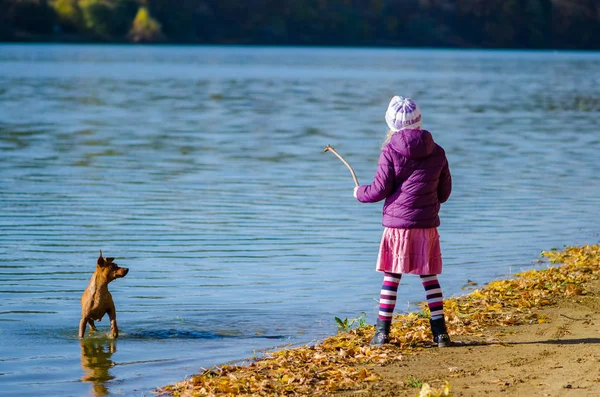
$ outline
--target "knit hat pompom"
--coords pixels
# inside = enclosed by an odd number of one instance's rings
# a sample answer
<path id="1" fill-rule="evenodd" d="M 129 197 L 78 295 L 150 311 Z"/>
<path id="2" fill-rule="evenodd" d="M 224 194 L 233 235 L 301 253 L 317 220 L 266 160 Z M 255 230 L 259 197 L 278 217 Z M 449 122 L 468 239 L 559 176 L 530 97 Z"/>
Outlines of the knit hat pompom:
<path id="1" fill-rule="evenodd" d="M 420 129 L 421 123 L 421 112 L 419 108 L 413 100 L 399 96 L 394 96 L 390 102 L 385 117 L 386 122 L 391 131 L 399 131 L 405 129 Z"/>

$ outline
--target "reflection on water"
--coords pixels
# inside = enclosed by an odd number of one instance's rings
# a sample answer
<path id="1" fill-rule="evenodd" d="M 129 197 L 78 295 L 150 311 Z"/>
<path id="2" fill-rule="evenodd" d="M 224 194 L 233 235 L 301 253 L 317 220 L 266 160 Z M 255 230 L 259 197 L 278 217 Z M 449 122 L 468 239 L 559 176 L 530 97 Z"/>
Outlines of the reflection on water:
<path id="1" fill-rule="evenodd" d="M 89 396 L 89 382 L 80 382 L 82 364 L 98 391 L 113 396 L 139 395 L 213 365 L 242 359 L 275 346 L 309 343 L 336 331 L 335 318 L 356 318 L 362 311 L 374 322 L 382 277 L 373 270 L 381 231 L 381 205 L 360 205 L 352 196 L 353 182 L 345 166 L 322 150 L 329 143 L 347 158 L 363 184 L 373 177 L 385 131 L 384 112 L 391 95 L 413 96 L 422 108 L 424 125 L 446 150 L 453 175 L 454 193 L 442 209 L 440 231 L 445 270 L 440 279 L 447 296 L 465 292 L 461 287 L 484 283 L 536 265 L 539 250 L 598 241 L 597 210 L 600 204 L 600 162 L 596 161 L 600 139 L 600 53 L 577 53 L 225 47 L 1 45 L 0 52 L 0 352 L 0 390 L 11 390 L 12 396 L 29 396 L 32 387 L 43 396 Z M 118 352 L 105 342 L 78 345 L 77 338 L 81 295 L 90 279 L 100 248 L 128 266 L 133 273 L 110 287 L 118 311 L 120 335 Z M 399 311 L 424 298 L 418 278 L 405 277 L 399 291 Z"/>
<path id="2" fill-rule="evenodd" d="M 93 396 L 107 396 L 109 393 L 106 383 L 115 377 L 110 374 L 110 370 L 115 364 L 111 359 L 112 355 L 116 352 L 116 341 L 112 339 L 100 338 L 85 338 L 80 340 L 81 352 L 81 364 L 84 374 L 81 379 L 84 382 L 88 382 L 92 384 Z"/>

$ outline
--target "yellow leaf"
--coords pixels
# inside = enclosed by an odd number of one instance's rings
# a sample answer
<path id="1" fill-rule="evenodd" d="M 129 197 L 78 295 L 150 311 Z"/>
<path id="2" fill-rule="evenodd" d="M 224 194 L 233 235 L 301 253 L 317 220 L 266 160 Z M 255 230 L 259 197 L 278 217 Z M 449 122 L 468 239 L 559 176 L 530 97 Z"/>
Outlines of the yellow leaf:
<path id="1" fill-rule="evenodd" d="M 448 381 L 445 381 L 445 384 L 443 388 L 443 396 L 450 396 L 450 385 Z"/>

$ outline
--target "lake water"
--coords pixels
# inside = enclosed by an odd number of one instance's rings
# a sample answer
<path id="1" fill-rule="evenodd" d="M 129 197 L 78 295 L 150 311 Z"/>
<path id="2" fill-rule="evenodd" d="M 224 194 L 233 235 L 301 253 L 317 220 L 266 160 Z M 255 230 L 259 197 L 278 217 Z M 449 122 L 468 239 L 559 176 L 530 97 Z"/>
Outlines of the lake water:
<path id="1" fill-rule="evenodd" d="M 354 318 L 365 312 L 370 323 L 375 320 L 381 275 L 373 270 L 381 231 L 381 204 L 364 205 L 352 198 L 353 181 L 343 163 L 322 148 L 331 143 L 352 165 L 362 183 L 371 182 L 386 129 L 384 115 L 389 99 L 395 94 L 413 97 L 423 110 L 423 125 L 447 151 L 455 187 L 449 202 L 442 207 L 440 230 L 445 270 L 440 279 L 446 296 L 465 294 L 467 280 L 482 284 L 533 267 L 539 267 L 540 251 L 600 241 L 598 214 L 600 198 L 600 53 L 301 48 L 132 46 L 0 45 L 0 394 L 14 396 L 147 396 L 156 387 L 179 381 L 205 367 L 250 358 L 272 348 L 310 343 L 336 333 L 334 316 Z M 99 250 L 130 270 L 127 277 L 111 283 L 121 335 L 117 341 L 107 340 L 108 317 L 98 324 L 100 332 L 80 343 L 77 337 L 81 296 L 95 267 Z M 410 310 L 425 297 L 417 277 L 402 280 L 397 312 Z"/>

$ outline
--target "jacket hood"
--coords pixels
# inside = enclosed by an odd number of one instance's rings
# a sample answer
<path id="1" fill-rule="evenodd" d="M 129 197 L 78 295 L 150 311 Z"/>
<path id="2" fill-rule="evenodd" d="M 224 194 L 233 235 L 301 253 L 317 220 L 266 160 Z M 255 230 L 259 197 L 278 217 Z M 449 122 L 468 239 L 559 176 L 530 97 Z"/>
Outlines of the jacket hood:
<path id="1" fill-rule="evenodd" d="M 407 158 L 414 159 L 418 159 L 426 157 L 432 154 L 436 146 L 432 136 L 427 130 L 415 129 L 405 129 L 395 133 L 390 140 L 390 147 L 395 151 Z"/>

